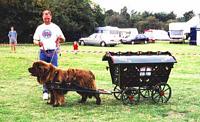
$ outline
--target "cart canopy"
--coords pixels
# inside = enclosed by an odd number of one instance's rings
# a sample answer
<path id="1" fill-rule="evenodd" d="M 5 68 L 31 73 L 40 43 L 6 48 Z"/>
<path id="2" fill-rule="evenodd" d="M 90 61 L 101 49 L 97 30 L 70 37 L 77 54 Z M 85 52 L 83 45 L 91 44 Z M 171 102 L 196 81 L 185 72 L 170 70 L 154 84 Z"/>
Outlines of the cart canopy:
<path id="1" fill-rule="evenodd" d="M 127 52 L 126 54 L 114 53 L 109 53 L 109 52 L 104 56 L 103 60 L 105 61 L 107 60 L 111 62 L 109 63 L 116 64 L 142 64 L 149 63 L 147 64 L 156 63 L 176 63 L 176 59 L 168 52 L 167 54 L 166 52 L 162 53 L 163 52 L 157 53 L 154 52 L 150 53 L 134 53 L 127 55 Z"/>

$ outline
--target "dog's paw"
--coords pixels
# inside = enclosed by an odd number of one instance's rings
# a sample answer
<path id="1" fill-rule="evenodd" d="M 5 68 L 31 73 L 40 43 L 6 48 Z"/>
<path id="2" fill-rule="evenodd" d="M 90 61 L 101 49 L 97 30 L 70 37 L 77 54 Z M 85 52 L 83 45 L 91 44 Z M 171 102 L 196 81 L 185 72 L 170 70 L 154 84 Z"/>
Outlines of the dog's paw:
<path id="1" fill-rule="evenodd" d="M 60 106 L 58 105 L 60 104 L 54 104 L 51 106 L 56 107 Z"/>
<path id="2" fill-rule="evenodd" d="M 54 102 L 48 101 L 47 104 L 52 105 L 53 103 Z"/>
<path id="3" fill-rule="evenodd" d="M 101 105 L 101 102 L 96 102 L 97 105 Z"/>
<path id="4" fill-rule="evenodd" d="M 79 100 L 78 103 L 84 103 L 87 102 L 83 100 Z"/>
<path id="5" fill-rule="evenodd" d="M 67 104 L 63 104 L 59 105 L 59 107 L 65 107 L 66 105 Z"/>
<path id="6" fill-rule="evenodd" d="M 101 104 L 101 99 L 100 99 L 96 101 L 96 104 L 99 105 Z"/>

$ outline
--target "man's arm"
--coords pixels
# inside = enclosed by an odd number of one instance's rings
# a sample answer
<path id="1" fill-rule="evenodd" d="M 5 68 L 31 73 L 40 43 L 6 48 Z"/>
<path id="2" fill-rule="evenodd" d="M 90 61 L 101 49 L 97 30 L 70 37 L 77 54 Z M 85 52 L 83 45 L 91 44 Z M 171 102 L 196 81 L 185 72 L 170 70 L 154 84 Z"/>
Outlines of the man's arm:
<path id="1" fill-rule="evenodd" d="M 33 40 L 33 42 L 35 45 L 39 45 L 39 41 L 37 40 Z"/>
<path id="2" fill-rule="evenodd" d="M 39 47 L 43 46 L 43 43 L 37 40 L 33 40 L 33 42 L 34 44 L 39 46 Z"/>
<path id="3" fill-rule="evenodd" d="M 61 29 L 59 28 L 61 27 L 56 26 L 58 27 L 57 30 L 57 34 L 60 36 L 57 37 L 57 41 L 61 43 L 65 42 L 65 38 L 63 33 Z"/>

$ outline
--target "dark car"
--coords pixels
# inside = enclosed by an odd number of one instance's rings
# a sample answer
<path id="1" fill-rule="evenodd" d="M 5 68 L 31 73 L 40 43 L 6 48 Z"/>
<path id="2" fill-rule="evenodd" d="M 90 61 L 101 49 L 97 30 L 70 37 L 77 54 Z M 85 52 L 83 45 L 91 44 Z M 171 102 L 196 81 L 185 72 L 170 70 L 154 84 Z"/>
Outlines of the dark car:
<path id="1" fill-rule="evenodd" d="M 136 37 L 130 41 L 131 44 L 142 43 L 146 44 L 147 42 L 148 44 L 149 38 L 143 34 L 139 34 L 137 35 L 136 36 Z"/>

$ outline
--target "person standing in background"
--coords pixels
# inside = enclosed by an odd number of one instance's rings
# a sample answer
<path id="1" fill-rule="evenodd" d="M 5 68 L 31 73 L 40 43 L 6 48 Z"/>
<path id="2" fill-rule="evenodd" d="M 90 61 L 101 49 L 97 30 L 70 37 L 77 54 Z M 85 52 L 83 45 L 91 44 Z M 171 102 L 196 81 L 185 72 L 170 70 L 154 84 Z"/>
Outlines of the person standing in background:
<path id="1" fill-rule="evenodd" d="M 40 57 L 39 55 L 40 60 L 44 61 L 48 63 L 52 63 L 53 65 L 57 67 L 58 65 L 58 57 L 57 50 L 60 42 L 64 42 L 65 40 L 65 38 L 59 26 L 50 21 L 52 20 L 52 14 L 50 10 L 44 10 L 42 13 L 43 24 L 39 25 L 36 30 L 33 37 L 33 42 L 34 44 L 39 46 L 40 48 Z M 44 100 L 48 100 L 49 98 L 49 92 L 45 83 L 43 86 L 43 98 Z"/>
<path id="2" fill-rule="evenodd" d="M 11 29 L 8 34 L 10 46 L 11 46 L 11 52 L 12 52 L 16 53 L 16 49 L 17 39 L 17 32 L 15 31 L 13 26 L 12 25 Z"/>

